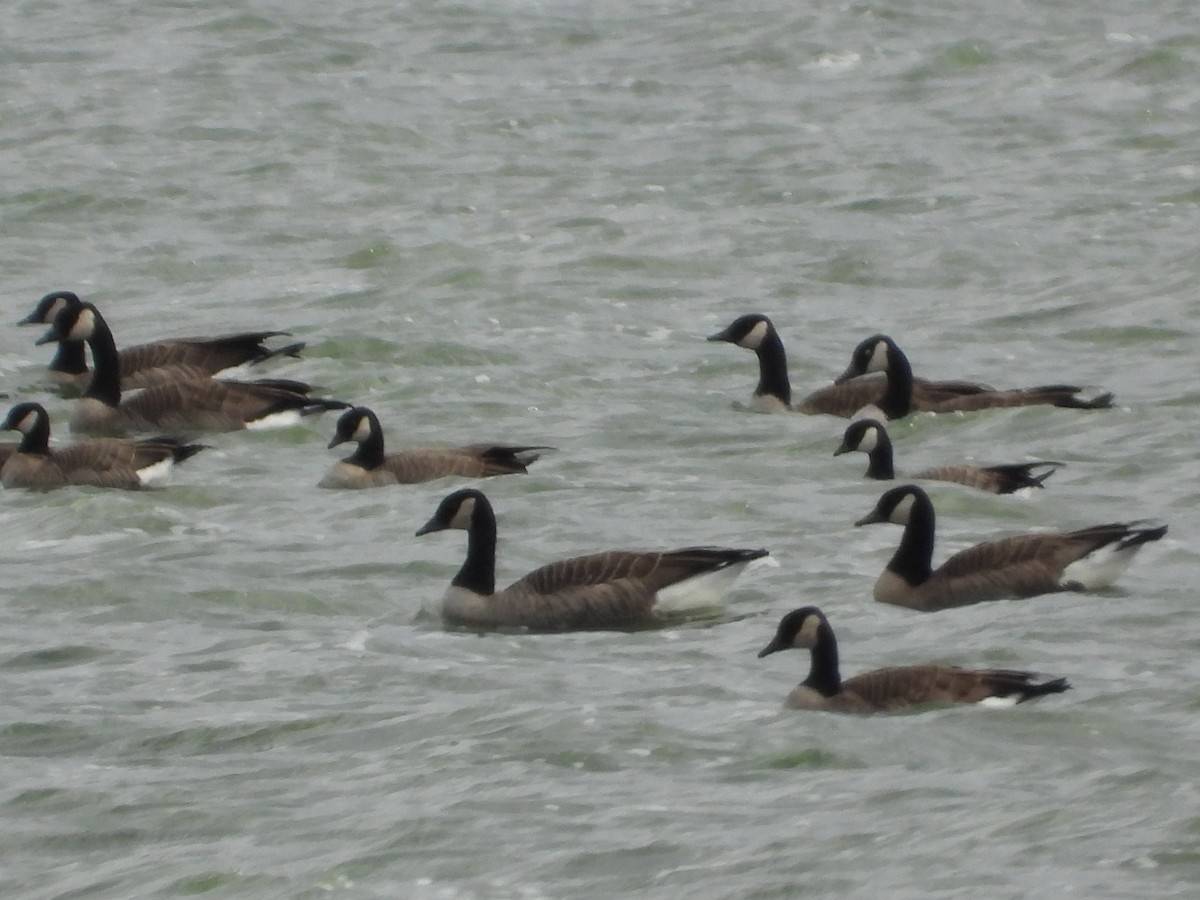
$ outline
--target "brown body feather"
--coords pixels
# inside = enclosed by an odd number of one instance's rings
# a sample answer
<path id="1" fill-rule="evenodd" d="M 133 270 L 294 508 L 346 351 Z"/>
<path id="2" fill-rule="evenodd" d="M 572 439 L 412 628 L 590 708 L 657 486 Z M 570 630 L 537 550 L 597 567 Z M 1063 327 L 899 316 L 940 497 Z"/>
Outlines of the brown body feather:
<path id="1" fill-rule="evenodd" d="M 1111 583 L 1128 564 L 1140 546 L 1164 536 L 1167 526 L 1147 526 L 1141 523 L 1110 523 L 1073 531 L 1027 534 L 981 543 L 955 553 L 936 569 L 931 568 L 935 523 L 933 507 L 927 495 L 916 485 L 906 485 L 886 491 L 871 514 L 855 523 L 859 525 L 888 521 L 905 526 L 900 546 L 875 584 L 874 597 L 877 601 L 922 611 L 934 611 L 1005 598 L 1022 598 L 1061 591 L 1094 589 Z M 1097 566 L 1084 578 L 1083 571 L 1071 568 L 1099 551 L 1111 554 L 1102 566 Z"/>
<path id="2" fill-rule="evenodd" d="M 666 622 L 674 610 L 662 610 L 662 593 L 694 578 L 716 577 L 687 608 L 717 605 L 742 569 L 751 561 L 767 555 L 767 551 L 711 547 L 695 547 L 666 552 L 613 550 L 554 562 L 534 570 L 501 591 L 495 591 L 495 517 L 483 493 L 465 488 L 446 497 L 418 535 L 451 528 L 468 530 L 468 557 L 441 601 L 439 613 L 448 623 L 474 628 L 515 628 L 542 631 L 648 627 Z"/>
<path id="3" fill-rule="evenodd" d="M 786 649 L 808 649 L 810 653 L 810 670 L 805 680 L 788 694 L 784 705 L 794 709 L 857 713 L 894 711 L 929 704 L 976 703 L 995 698 L 1010 700 L 1014 703 L 1069 689 L 1065 679 L 1041 681 L 1031 672 L 993 669 L 971 670 L 947 665 L 929 664 L 883 668 L 858 675 L 843 681 L 840 675 L 838 645 L 832 629 L 823 613 L 817 607 L 805 607 L 790 612 L 782 618 L 771 642 L 758 653 L 760 658 Z"/>
<path id="4" fill-rule="evenodd" d="M 527 467 L 541 456 L 537 451 L 551 448 L 540 446 L 517 446 L 481 443 L 449 448 L 419 448 L 391 453 L 385 453 L 382 429 L 375 413 L 366 407 L 352 407 L 340 416 L 329 448 L 351 440 L 358 444 L 354 454 L 336 463 L 318 484 L 323 488 L 365 488 L 419 483 L 450 476 L 478 478 L 527 473 Z"/>
<path id="5" fill-rule="evenodd" d="M 72 485 L 87 485 L 111 488 L 138 489 L 147 485 L 139 472 L 164 463 L 174 464 L 186 460 L 203 449 L 202 445 L 185 443 L 175 438 L 161 437 L 132 441 L 110 438 L 93 439 L 61 447 L 49 447 L 49 418 L 40 404 L 24 403 L 12 408 L 2 427 L 23 431 L 23 444 L 6 458 L 0 468 L 0 480 L 6 488 L 46 490 Z"/>

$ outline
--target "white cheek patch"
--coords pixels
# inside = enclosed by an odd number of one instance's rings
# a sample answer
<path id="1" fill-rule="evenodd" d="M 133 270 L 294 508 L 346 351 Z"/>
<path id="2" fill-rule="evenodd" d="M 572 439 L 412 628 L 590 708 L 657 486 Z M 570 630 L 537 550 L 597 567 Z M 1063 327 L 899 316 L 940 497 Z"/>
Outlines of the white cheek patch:
<path id="1" fill-rule="evenodd" d="M 51 305 L 45 314 L 42 319 L 43 323 L 48 324 L 52 324 L 57 316 L 66 306 L 66 301 L 61 298 L 57 298 Z"/>
<path id="2" fill-rule="evenodd" d="M 889 521 L 895 524 L 904 525 L 908 523 L 915 500 L 915 496 L 911 494 L 907 494 L 893 509 L 889 516 Z"/>
<path id="3" fill-rule="evenodd" d="M 769 332 L 768 324 L 764 321 L 760 321 L 739 341 L 739 345 L 746 349 L 755 350 L 759 348 Z"/>
<path id="4" fill-rule="evenodd" d="M 856 449 L 868 453 L 872 452 L 878 444 L 879 436 L 879 429 L 873 426 L 865 429 L 859 442 Z"/>
<path id="5" fill-rule="evenodd" d="M 815 645 L 820 625 L 820 620 L 818 616 L 809 614 L 807 617 L 796 637 L 794 644 L 800 647 L 807 648 L 811 648 Z"/>
<path id="6" fill-rule="evenodd" d="M 867 366 L 866 372 L 880 372 L 887 371 L 889 362 L 888 357 L 888 347 L 885 341 L 878 341 L 873 348 L 870 359 Z"/>
<path id="7" fill-rule="evenodd" d="M 372 430 L 370 420 L 365 416 L 361 416 L 352 436 L 353 440 L 360 443 L 370 438 Z"/>
<path id="8" fill-rule="evenodd" d="M 466 498 L 459 506 L 450 522 L 449 527 L 465 530 L 469 528 L 471 520 L 472 520 L 476 502 L 474 498 Z"/>
<path id="9" fill-rule="evenodd" d="M 95 316 L 93 311 L 89 309 L 83 309 L 69 332 L 68 338 L 72 340 L 86 340 L 93 335 L 95 327 Z"/>
<path id="10" fill-rule="evenodd" d="M 24 434 L 28 433 L 34 429 L 38 422 L 39 416 L 37 412 L 31 411 L 21 418 L 21 419 L 16 425 L 17 430 Z"/>

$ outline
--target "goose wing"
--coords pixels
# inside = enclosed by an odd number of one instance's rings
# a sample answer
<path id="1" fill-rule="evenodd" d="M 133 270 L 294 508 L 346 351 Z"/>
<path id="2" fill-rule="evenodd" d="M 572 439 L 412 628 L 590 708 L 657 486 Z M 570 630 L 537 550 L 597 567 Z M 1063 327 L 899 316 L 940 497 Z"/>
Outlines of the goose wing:
<path id="1" fill-rule="evenodd" d="M 1039 684 L 1034 673 L 1009 670 L 969 670 L 945 665 L 919 665 L 881 669 L 859 675 L 843 682 L 842 689 L 847 709 L 893 710 L 922 704 L 975 703 L 990 698 L 1015 696 L 1017 702 L 1047 693 L 1057 692 L 1068 688 L 1064 679 Z"/>
<path id="2" fill-rule="evenodd" d="M 136 426 L 177 431 L 201 429 L 218 431 L 235 430 L 274 413 L 295 410 L 302 413 L 319 408 L 340 408 L 349 404 L 311 397 L 305 392 L 291 389 L 291 382 L 266 379 L 253 382 L 230 381 L 211 379 L 194 379 L 157 385 L 132 395 L 121 404 L 122 417 Z"/>
<path id="3" fill-rule="evenodd" d="M 123 382 L 135 374 L 154 369 L 178 367 L 194 372 L 199 376 L 209 376 L 226 369 L 249 363 L 253 364 L 277 355 L 296 356 L 304 345 L 300 342 L 274 351 L 263 343 L 269 338 L 288 334 L 282 331 L 257 331 L 207 337 L 189 337 L 169 339 L 126 347 L 119 354 Z"/>
<path id="4" fill-rule="evenodd" d="M 931 402 L 928 406 L 920 408 L 935 412 L 970 411 L 991 408 L 1006 408 L 1036 405 L 1049 405 L 1069 408 L 1092 409 L 1110 408 L 1114 397 L 1110 392 L 1090 399 L 1079 397 L 1082 387 L 1071 385 L 1045 385 L 1036 387 L 1006 390 L 989 390 L 952 396 Z"/>
<path id="5" fill-rule="evenodd" d="M 1031 487 L 1042 487 L 1044 481 L 1062 464 L 1050 462 L 1036 462 L 1034 463 L 1006 464 L 986 467 L 967 464 L 946 465 L 930 468 L 915 474 L 915 478 L 950 482 L 997 494 L 1011 493 L 1022 488 Z M 1050 467 L 1044 472 L 1035 475 L 1035 470 L 1042 467 Z"/>
<path id="6" fill-rule="evenodd" d="M 886 375 L 874 373 L 856 377 L 818 389 L 803 399 L 797 407 L 799 411 L 810 414 L 823 413 L 852 418 L 865 407 L 878 405 L 884 398 L 888 384 Z M 945 380 L 937 381 L 914 377 L 912 399 L 914 409 L 922 411 L 936 410 L 942 405 L 985 394 L 994 390 L 986 385 L 960 380 Z"/>
<path id="7" fill-rule="evenodd" d="M 537 451 L 550 448 L 484 444 L 473 444 L 455 448 L 429 448 L 408 450 L 386 455 L 383 467 L 395 475 L 399 483 L 415 483 L 447 476 L 478 477 L 489 477 L 507 474 L 526 474 L 528 465 L 541 457 Z"/>

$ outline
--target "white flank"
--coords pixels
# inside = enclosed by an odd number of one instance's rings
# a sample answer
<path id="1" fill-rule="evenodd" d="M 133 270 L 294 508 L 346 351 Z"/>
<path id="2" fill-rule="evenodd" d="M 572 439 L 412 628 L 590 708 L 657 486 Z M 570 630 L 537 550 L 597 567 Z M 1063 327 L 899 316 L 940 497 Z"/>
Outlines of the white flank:
<path id="1" fill-rule="evenodd" d="M 867 419 L 882 421 L 886 421 L 887 417 L 879 407 L 873 404 L 868 404 L 854 413 L 850 420 L 852 422 Z M 861 444 L 858 449 L 868 452 L 874 448 L 873 445 L 869 448 Z"/>
<path id="2" fill-rule="evenodd" d="M 246 423 L 246 430 L 267 430 L 293 426 L 300 423 L 302 418 L 300 410 L 292 409 L 271 414 L 259 419 L 253 420 Z"/>
<path id="3" fill-rule="evenodd" d="M 975 704 L 983 707 L 994 708 L 1010 708 L 1016 705 L 1020 699 L 1019 695 L 1015 693 L 1005 697 L 987 697 Z"/>
<path id="4" fill-rule="evenodd" d="M 147 486 L 166 480 L 173 468 L 174 462 L 172 457 L 167 458 L 137 470 L 137 475 L 142 485 Z"/>
<path id="5" fill-rule="evenodd" d="M 670 614 L 696 609 L 712 608 L 720 605 L 750 561 L 748 561 L 731 565 L 715 571 L 707 572 L 679 582 L 661 590 L 657 593 L 654 607 L 656 612 Z"/>
<path id="6" fill-rule="evenodd" d="M 1073 584 L 1081 585 L 1085 590 L 1093 590 L 1112 585 L 1128 567 L 1143 544 L 1117 549 L 1117 542 L 1098 549 L 1067 566 L 1062 575 L 1059 583 L 1064 585 Z"/>
<path id="7" fill-rule="evenodd" d="M 767 394 L 765 395 L 757 395 L 752 398 L 749 405 L 750 409 L 760 412 L 773 413 L 786 411 L 790 408 L 774 395 Z"/>

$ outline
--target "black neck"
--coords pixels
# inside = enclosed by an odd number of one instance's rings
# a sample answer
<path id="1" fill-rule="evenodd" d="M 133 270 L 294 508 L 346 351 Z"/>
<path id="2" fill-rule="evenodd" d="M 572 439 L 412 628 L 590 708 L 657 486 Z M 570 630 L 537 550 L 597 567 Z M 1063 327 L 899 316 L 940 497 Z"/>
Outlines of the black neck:
<path id="1" fill-rule="evenodd" d="M 931 501 L 924 494 L 915 494 L 908 521 L 905 526 L 899 547 L 887 565 L 887 569 L 903 578 L 909 584 L 916 587 L 930 578 L 935 529 L 935 514 Z"/>
<path id="2" fill-rule="evenodd" d="M 482 498 L 477 498 L 468 531 L 468 547 L 466 559 L 451 584 L 488 597 L 495 592 L 495 555 L 497 532 L 495 515 L 490 505 Z"/>
<path id="3" fill-rule="evenodd" d="M 377 417 L 374 413 L 369 411 L 364 413 L 369 423 L 369 434 L 366 439 L 359 442 L 355 451 L 345 462 L 370 470 L 376 469 L 382 465 L 385 457 L 384 440 L 381 427 Z"/>
<path id="4" fill-rule="evenodd" d="M 54 372 L 59 372 L 70 375 L 79 375 L 88 372 L 85 345 L 83 341 L 59 341 L 56 353 L 49 365 L 49 369 Z"/>
<path id="5" fill-rule="evenodd" d="M 882 428 L 875 428 L 876 443 L 874 448 L 868 453 L 869 463 L 866 476 L 870 478 L 884 480 L 891 480 L 895 478 L 893 455 L 893 450 L 890 438 Z"/>
<path id="6" fill-rule="evenodd" d="M 98 399 L 110 406 L 120 405 L 121 391 L 118 353 L 112 333 L 100 313 L 92 307 L 91 311 L 94 318 L 94 328 L 88 343 L 91 348 L 94 366 L 92 380 L 84 394 L 85 397 Z"/>
<path id="7" fill-rule="evenodd" d="M 754 396 L 775 396 L 787 406 L 791 404 L 791 394 L 786 355 L 782 341 L 777 332 L 771 329 L 755 351 L 759 361 L 760 379 Z"/>
<path id="8" fill-rule="evenodd" d="M 913 373 L 908 358 L 895 343 L 888 341 L 888 368 L 885 374 L 888 384 L 887 389 L 879 405 L 881 409 L 890 420 L 904 418 L 912 412 Z"/>
<path id="9" fill-rule="evenodd" d="M 809 674 L 802 684 L 817 691 L 825 697 L 836 695 L 841 687 L 837 642 L 832 630 L 827 621 L 822 621 L 818 629 L 817 638 L 810 652 L 811 662 Z"/>
<path id="10" fill-rule="evenodd" d="M 50 425 L 48 415 L 38 415 L 33 427 L 28 431 L 23 433 L 21 442 L 18 451 L 21 453 L 43 455 L 49 455 Z"/>

